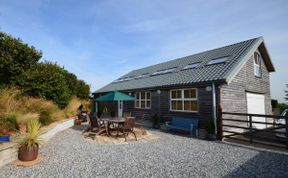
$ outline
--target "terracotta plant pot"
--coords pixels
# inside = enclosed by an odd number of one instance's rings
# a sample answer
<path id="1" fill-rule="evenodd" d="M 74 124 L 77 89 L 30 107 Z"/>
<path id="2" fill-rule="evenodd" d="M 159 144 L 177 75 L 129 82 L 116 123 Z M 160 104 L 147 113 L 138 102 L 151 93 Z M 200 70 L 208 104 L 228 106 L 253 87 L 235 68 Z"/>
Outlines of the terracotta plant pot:
<path id="1" fill-rule="evenodd" d="M 36 145 L 38 146 L 28 149 L 28 148 L 24 146 L 19 148 L 18 157 L 19 160 L 22 161 L 32 161 L 36 159 L 38 155 L 38 153 L 39 145 Z"/>
<path id="2" fill-rule="evenodd" d="M 23 133 L 26 133 L 27 132 L 27 128 L 26 124 L 19 124 L 19 131 Z"/>
<path id="3" fill-rule="evenodd" d="M 75 125 L 81 125 L 82 121 L 80 119 L 76 119 L 75 121 Z"/>

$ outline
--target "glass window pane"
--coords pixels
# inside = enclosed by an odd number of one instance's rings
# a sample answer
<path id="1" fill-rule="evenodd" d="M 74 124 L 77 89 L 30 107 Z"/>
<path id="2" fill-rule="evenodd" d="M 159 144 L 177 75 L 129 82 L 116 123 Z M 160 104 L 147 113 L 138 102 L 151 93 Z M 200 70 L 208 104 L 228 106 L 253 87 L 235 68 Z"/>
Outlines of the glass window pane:
<path id="1" fill-rule="evenodd" d="M 189 111 L 197 111 L 197 102 L 195 101 L 184 101 L 184 110 Z"/>
<path id="2" fill-rule="evenodd" d="M 181 93 L 183 92 L 181 90 L 177 90 L 176 93 L 176 98 L 182 98 Z"/>
<path id="3" fill-rule="evenodd" d="M 176 101 L 176 110 L 182 110 L 182 101 Z"/>
<path id="4" fill-rule="evenodd" d="M 136 107 L 139 108 L 140 107 L 140 103 L 139 100 L 136 100 Z"/>
<path id="5" fill-rule="evenodd" d="M 191 110 L 193 111 L 197 111 L 198 109 L 197 101 L 191 101 Z"/>
<path id="6" fill-rule="evenodd" d="M 187 111 L 191 110 L 191 101 L 184 101 L 184 110 L 189 110 Z"/>
<path id="7" fill-rule="evenodd" d="M 146 95 L 146 99 L 150 99 L 150 92 L 147 92 Z"/>
<path id="8" fill-rule="evenodd" d="M 141 108 L 145 108 L 145 101 L 141 101 Z"/>
<path id="9" fill-rule="evenodd" d="M 191 98 L 196 98 L 196 89 L 192 89 L 191 91 L 190 89 L 191 94 Z"/>
<path id="10" fill-rule="evenodd" d="M 136 94 L 136 99 L 140 99 L 140 93 L 138 91 Z"/>
<path id="11" fill-rule="evenodd" d="M 195 89 L 192 89 L 188 90 L 184 90 L 184 98 L 196 98 L 196 90 Z"/>
<path id="12" fill-rule="evenodd" d="M 177 108 L 176 105 L 176 101 L 172 101 L 171 103 L 172 105 L 171 109 L 174 110 L 178 109 Z"/>
<path id="13" fill-rule="evenodd" d="M 141 99 L 145 99 L 145 92 L 141 92 Z"/>
<path id="14" fill-rule="evenodd" d="M 191 90 L 184 90 L 184 98 L 191 98 Z"/>
<path id="15" fill-rule="evenodd" d="M 173 99 L 176 98 L 176 91 L 174 90 L 175 91 L 171 91 L 171 96 Z"/>
<path id="16" fill-rule="evenodd" d="M 149 102 L 148 100 L 147 102 L 146 105 L 147 103 L 146 107 L 149 108 L 150 108 L 151 104 L 150 100 Z"/>

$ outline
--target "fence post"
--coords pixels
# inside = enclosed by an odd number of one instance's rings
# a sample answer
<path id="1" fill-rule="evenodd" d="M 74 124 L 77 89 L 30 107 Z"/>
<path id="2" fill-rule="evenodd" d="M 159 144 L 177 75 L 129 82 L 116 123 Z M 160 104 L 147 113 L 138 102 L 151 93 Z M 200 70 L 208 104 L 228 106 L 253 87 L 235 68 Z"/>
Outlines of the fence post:
<path id="1" fill-rule="evenodd" d="M 254 142 L 253 141 L 253 137 L 252 128 L 252 117 L 253 116 L 249 115 L 249 131 L 250 139 L 250 143 Z"/>
<path id="2" fill-rule="evenodd" d="M 217 135 L 219 140 L 222 141 L 223 137 L 223 128 L 222 124 L 223 126 L 222 113 L 222 109 L 220 105 L 219 104 L 217 108 L 218 110 L 217 115 L 218 113 L 217 122 L 218 120 L 217 127 L 217 132 L 218 130 Z"/>

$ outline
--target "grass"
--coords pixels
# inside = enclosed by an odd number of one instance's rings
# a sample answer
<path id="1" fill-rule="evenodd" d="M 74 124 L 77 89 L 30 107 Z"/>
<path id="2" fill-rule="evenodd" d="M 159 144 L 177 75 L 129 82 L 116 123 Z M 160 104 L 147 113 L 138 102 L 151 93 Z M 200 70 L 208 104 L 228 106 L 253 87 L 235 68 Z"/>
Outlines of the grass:
<path id="1" fill-rule="evenodd" d="M 43 125 L 48 125 L 53 122 L 69 118 L 76 115 L 78 107 L 82 104 L 88 109 L 90 102 L 88 101 L 81 100 L 75 97 L 72 98 L 68 106 L 61 110 L 56 104 L 51 101 L 47 100 L 43 98 L 37 98 L 26 96 L 24 96 L 20 90 L 16 88 L 4 88 L 0 90 L 0 123 L 8 122 L 13 124 L 5 124 L 8 130 L 12 130 L 19 127 L 19 125 L 25 125 L 31 119 L 35 119 L 39 121 Z"/>

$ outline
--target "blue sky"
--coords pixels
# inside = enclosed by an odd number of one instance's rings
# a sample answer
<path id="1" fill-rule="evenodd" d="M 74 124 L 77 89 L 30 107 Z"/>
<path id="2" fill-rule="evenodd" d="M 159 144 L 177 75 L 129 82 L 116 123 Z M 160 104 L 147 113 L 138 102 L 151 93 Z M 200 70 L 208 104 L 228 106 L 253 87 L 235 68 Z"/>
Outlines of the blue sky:
<path id="1" fill-rule="evenodd" d="M 131 70 L 207 50 L 256 37 L 263 36 L 269 52 L 277 71 L 271 74 L 271 87 L 272 97 L 283 102 L 285 85 L 288 81 L 288 62 L 287 58 L 288 40 L 288 0 L 254 1 L 208 0 L 204 1 L 200 0 L 140 0 L 57 0 L 0 0 L 0 30 L 10 34 L 15 37 L 19 37 L 25 42 L 43 51 L 43 59 L 55 61 L 91 85 L 92 92 Z"/>

